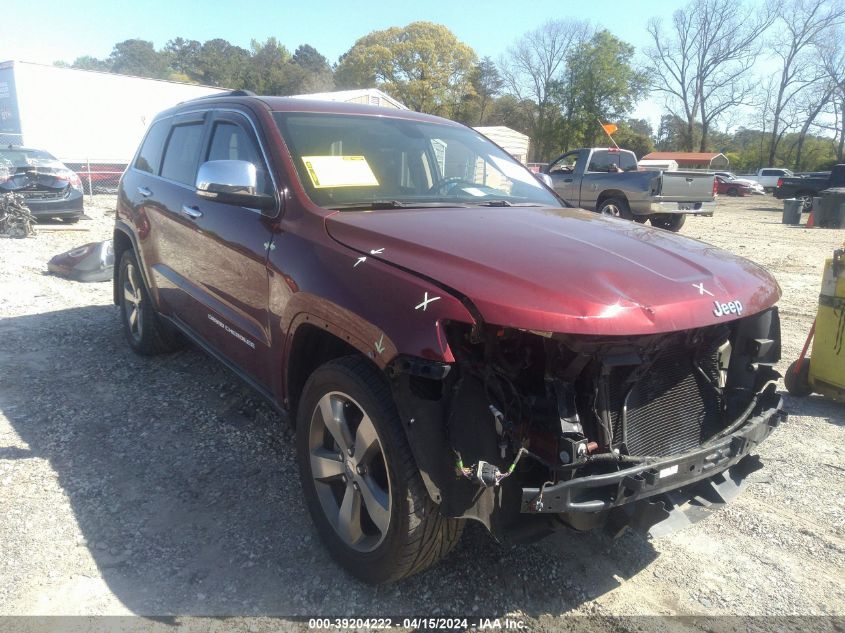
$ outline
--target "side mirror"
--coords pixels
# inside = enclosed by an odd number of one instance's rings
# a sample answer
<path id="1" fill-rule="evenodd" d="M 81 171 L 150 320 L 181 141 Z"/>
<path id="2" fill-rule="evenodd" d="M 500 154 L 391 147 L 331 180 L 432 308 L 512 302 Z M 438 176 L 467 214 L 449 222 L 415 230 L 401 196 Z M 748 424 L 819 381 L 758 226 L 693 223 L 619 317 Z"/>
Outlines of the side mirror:
<path id="1" fill-rule="evenodd" d="M 274 208 L 276 202 L 274 197 L 266 194 L 257 193 L 257 174 L 255 165 L 247 161 L 235 160 L 216 160 L 203 163 L 199 168 L 196 180 L 197 194 L 201 197 L 218 202 L 259 209 L 263 211 Z"/>
<path id="2" fill-rule="evenodd" d="M 538 173 L 534 175 L 538 180 L 550 188 L 553 188 L 553 182 L 550 176 L 546 173 Z"/>

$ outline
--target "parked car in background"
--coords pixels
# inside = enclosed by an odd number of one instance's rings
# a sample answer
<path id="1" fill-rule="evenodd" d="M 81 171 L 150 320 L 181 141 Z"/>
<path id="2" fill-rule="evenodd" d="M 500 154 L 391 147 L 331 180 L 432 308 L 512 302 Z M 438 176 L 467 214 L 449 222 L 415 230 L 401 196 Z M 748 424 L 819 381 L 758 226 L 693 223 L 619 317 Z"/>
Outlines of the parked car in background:
<path id="1" fill-rule="evenodd" d="M 754 190 L 750 184 L 743 182 L 738 182 L 716 174 L 715 179 L 716 189 L 718 194 L 723 195 L 732 196 L 730 197 L 752 195 Z"/>
<path id="2" fill-rule="evenodd" d="M 767 191 L 772 191 L 776 188 L 778 179 L 785 177 L 794 177 L 793 172 L 787 169 L 779 168 L 762 168 L 758 170 L 756 175 L 743 175 L 742 178 L 758 183 Z"/>
<path id="3" fill-rule="evenodd" d="M 813 197 L 817 196 L 822 190 L 834 187 L 845 187 L 845 164 L 840 164 L 833 167 L 831 172 L 823 172 L 819 175 L 800 177 L 784 177 L 778 180 L 774 194 L 777 199 L 797 198 L 802 200 L 804 212 L 809 212 L 812 208 Z"/>
<path id="4" fill-rule="evenodd" d="M 779 286 L 768 272 L 749 261 L 699 241 L 566 206 L 522 164 L 471 128 L 444 119 L 405 110 L 299 99 L 248 96 L 240 92 L 182 103 L 156 117 L 120 184 L 114 234 L 114 294 L 127 344 L 139 355 L 172 350 L 180 331 L 295 420 L 299 476 L 308 510 L 327 549 L 350 573 L 372 584 L 396 581 L 433 565 L 456 545 L 466 520 L 479 521 L 498 538 L 536 540 L 558 528 L 649 527 L 670 517 L 682 524 L 685 502 L 706 498 L 708 505 L 729 499 L 744 476 L 759 467 L 752 452 L 784 419 L 774 366 L 780 358 Z M 712 187 L 712 177 L 667 179 L 656 173 L 621 173 L 632 183 L 647 182 L 651 205 L 680 188 Z"/>
<path id="5" fill-rule="evenodd" d="M 76 223 L 83 214 L 83 197 L 82 184 L 77 174 L 71 170 L 46 151 L 18 146 L 10 145 L 0 147 L 0 193 L 14 193 L 23 196 L 26 206 L 37 219 L 59 218 L 68 223 Z"/>
<path id="6" fill-rule="evenodd" d="M 731 184 L 740 185 L 745 185 L 750 189 L 752 194 L 756 194 L 763 195 L 765 192 L 764 188 L 758 182 L 737 176 L 733 172 L 717 171 L 715 175 L 722 178 L 726 181 L 731 181 Z M 743 195 L 739 193 L 730 193 L 730 186 L 727 186 L 724 191 L 719 190 L 719 193 L 724 193 L 727 195 Z"/>
<path id="7" fill-rule="evenodd" d="M 712 215 L 715 207 L 715 186 L 713 173 L 684 171 L 639 171 L 636 155 L 631 151 L 614 148 L 585 148 L 571 151 L 552 161 L 547 171 L 555 191 L 570 205 L 639 222 L 651 221 L 652 226 L 673 231 L 681 230 L 687 214 Z"/>

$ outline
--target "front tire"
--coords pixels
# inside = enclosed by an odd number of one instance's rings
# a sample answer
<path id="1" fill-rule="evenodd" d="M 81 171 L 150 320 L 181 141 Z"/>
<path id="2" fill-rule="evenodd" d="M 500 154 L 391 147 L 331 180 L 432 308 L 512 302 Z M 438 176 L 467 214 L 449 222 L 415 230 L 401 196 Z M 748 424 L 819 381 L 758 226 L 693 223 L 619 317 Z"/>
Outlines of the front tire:
<path id="1" fill-rule="evenodd" d="M 614 197 L 603 201 L 599 206 L 597 210 L 600 214 L 613 216 L 628 220 L 633 220 L 634 216 L 630 209 L 628 202 L 624 198 L 618 197 Z"/>
<path id="2" fill-rule="evenodd" d="M 686 214 L 661 214 L 650 217 L 650 224 L 654 227 L 674 232 L 678 232 L 684 226 L 686 218 Z"/>
<path id="3" fill-rule="evenodd" d="M 368 583 L 377 584 L 393 582 L 424 570 L 445 556 L 457 543 L 462 532 L 463 521 L 442 516 L 437 505 L 429 497 L 414 461 L 386 380 L 367 359 L 351 356 L 326 363 L 311 375 L 304 388 L 297 415 L 297 448 L 300 476 L 306 503 L 318 533 L 336 561 L 351 574 Z"/>
<path id="4" fill-rule="evenodd" d="M 179 347 L 178 340 L 157 315 L 145 285 L 137 259 L 133 251 L 130 249 L 123 252 L 120 262 L 118 296 L 124 335 L 132 350 L 139 355 L 154 355 L 173 351 Z"/>

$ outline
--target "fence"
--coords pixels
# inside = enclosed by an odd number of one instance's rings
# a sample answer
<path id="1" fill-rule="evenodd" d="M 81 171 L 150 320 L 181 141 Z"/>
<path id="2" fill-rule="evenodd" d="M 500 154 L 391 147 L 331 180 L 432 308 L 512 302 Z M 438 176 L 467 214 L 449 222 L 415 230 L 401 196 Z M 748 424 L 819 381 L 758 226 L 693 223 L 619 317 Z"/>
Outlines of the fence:
<path id="1" fill-rule="evenodd" d="M 88 195 L 106 194 L 111 195 L 116 194 L 119 181 L 127 165 L 126 161 L 97 159 L 87 159 L 83 160 L 63 159 L 62 162 L 79 176 L 83 185 L 83 192 Z"/>

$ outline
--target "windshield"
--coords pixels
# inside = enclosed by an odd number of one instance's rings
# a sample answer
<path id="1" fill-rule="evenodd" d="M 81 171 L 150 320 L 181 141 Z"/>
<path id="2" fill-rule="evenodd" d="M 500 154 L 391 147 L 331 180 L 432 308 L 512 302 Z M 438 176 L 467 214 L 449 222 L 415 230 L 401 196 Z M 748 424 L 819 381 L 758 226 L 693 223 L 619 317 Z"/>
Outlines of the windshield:
<path id="1" fill-rule="evenodd" d="M 366 116 L 292 112 L 275 112 L 274 117 L 291 154 L 301 182 L 311 199 L 321 207 L 345 210 L 437 206 L 504 206 L 537 205 L 559 207 L 563 205 L 527 169 L 478 133 L 463 127 L 380 116 Z"/>

